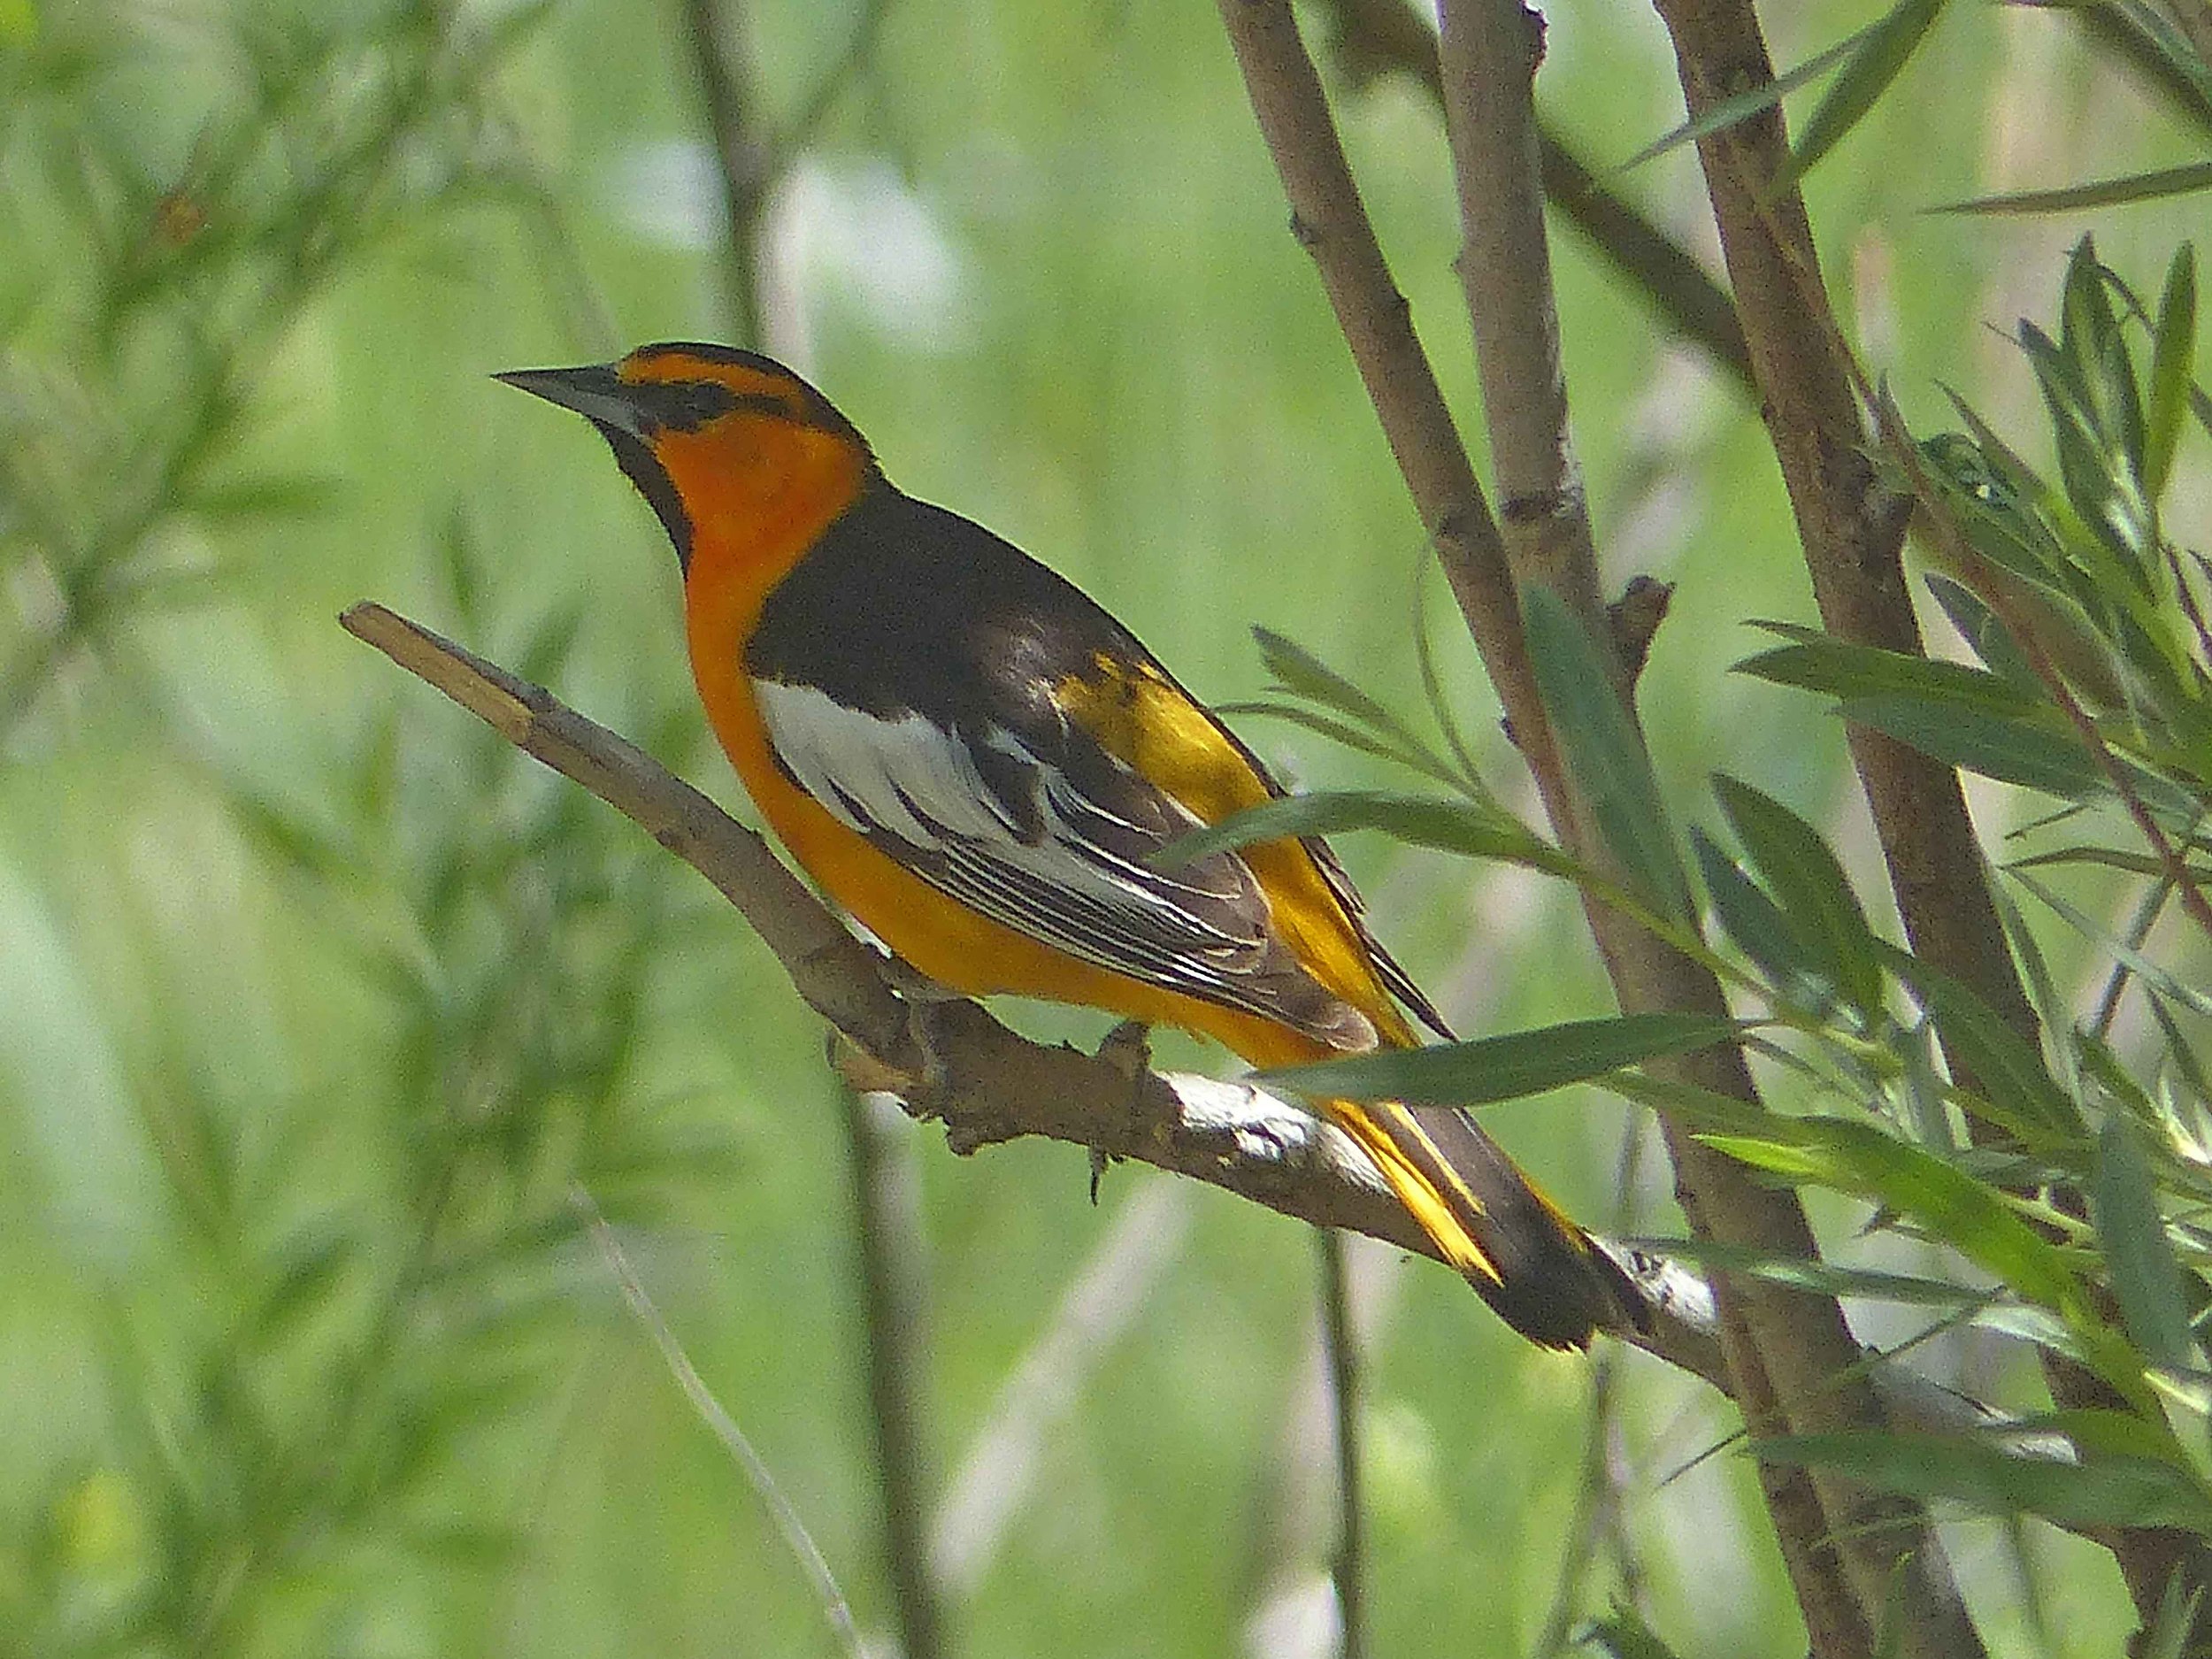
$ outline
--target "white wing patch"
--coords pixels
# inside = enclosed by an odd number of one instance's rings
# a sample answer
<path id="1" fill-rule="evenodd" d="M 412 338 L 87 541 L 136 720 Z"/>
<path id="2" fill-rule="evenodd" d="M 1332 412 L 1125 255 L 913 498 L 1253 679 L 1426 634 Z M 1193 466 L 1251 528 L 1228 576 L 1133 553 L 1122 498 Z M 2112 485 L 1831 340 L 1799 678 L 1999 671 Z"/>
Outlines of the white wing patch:
<path id="1" fill-rule="evenodd" d="M 849 827 L 864 833 L 885 832 L 919 848 L 937 847 L 948 833 L 962 838 L 1014 839 L 1015 824 L 987 785 L 966 744 L 917 712 L 890 721 L 843 705 L 817 688 L 757 679 L 751 682 L 773 752 L 800 787 Z"/>
<path id="2" fill-rule="evenodd" d="M 1247 865 L 1229 854 L 1164 873 L 1141 862 L 1142 854 L 1200 825 L 1200 819 L 1118 762 L 1106 758 L 1160 809 L 1157 825 L 1141 826 L 1089 796 L 1003 727 L 988 730 L 981 741 L 1013 764 L 995 770 L 1002 790 L 1014 777 L 1029 810 L 1018 813 L 987 782 L 968 741 L 917 712 L 886 719 L 845 706 L 815 687 L 755 678 L 751 683 L 773 753 L 798 786 L 848 826 L 879 841 L 891 838 L 910 852 L 887 848 L 921 879 L 1007 926 L 1108 968 L 1238 1005 L 1273 1008 L 1280 993 L 1254 982 L 1256 970 L 1274 953 L 1266 902 Z"/>

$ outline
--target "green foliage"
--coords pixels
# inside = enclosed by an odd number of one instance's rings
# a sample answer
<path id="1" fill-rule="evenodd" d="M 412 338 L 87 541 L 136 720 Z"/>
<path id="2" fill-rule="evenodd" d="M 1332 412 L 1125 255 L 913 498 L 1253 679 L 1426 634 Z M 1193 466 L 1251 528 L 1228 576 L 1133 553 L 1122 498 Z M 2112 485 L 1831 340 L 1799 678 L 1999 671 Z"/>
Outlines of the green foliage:
<path id="1" fill-rule="evenodd" d="M 1639 1067 L 1642 1061 L 1724 1038 L 1725 1026 L 1601 1019 L 1284 1074 L 1302 1089 L 1479 1102 L 1594 1078 L 1772 1178 L 1855 1200 L 1876 1229 L 1910 1234 L 1987 1277 L 1905 1275 L 1696 1248 L 1695 1260 L 1809 1290 L 1900 1301 L 2021 1338 L 2095 1371 L 2130 1409 L 2051 1422 L 2073 1449 L 2058 1457 L 2008 1434 L 1841 1436 L 1761 1443 L 1762 1456 L 1838 1468 L 1870 1485 L 1993 1512 L 2095 1525 L 2144 1518 L 2212 1534 L 2212 1487 L 2184 1446 L 2202 1442 L 2212 1386 L 2198 1343 L 2198 1310 L 2212 1305 L 2212 1239 L 2195 1222 L 2212 1193 L 2203 1071 L 2183 1033 L 2212 1012 L 2171 952 L 2146 949 L 2154 919 L 2208 886 L 2193 864 L 2186 895 L 2163 858 L 2141 851 L 2141 820 L 2193 850 L 2212 809 L 2207 568 L 2171 538 L 2162 511 L 2193 396 L 2194 258 L 2182 249 L 2153 311 L 2083 242 L 2068 265 L 2055 334 L 2024 322 L 2019 339 L 2041 397 L 2059 477 L 2049 482 L 1962 403 L 1968 432 L 1923 442 L 1891 467 L 1953 555 L 1930 588 L 1984 664 L 1937 661 L 1845 642 L 1807 626 L 1764 624 L 1786 641 L 1740 664 L 1758 681 L 1827 693 L 1844 719 L 1886 732 L 1943 761 L 2066 803 L 2042 828 L 2073 839 L 2018 859 L 2016 886 L 2111 962 L 2112 988 L 2093 1018 L 2070 1009 L 2009 895 L 2001 906 L 2044 1029 L 2032 1031 L 1939 968 L 1878 936 L 1843 864 L 1816 827 L 1757 787 L 1722 774 L 1714 793 L 1741 861 L 1701 826 L 1689 832 L 1708 905 L 1733 958 L 1669 926 L 1689 907 L 1655 777 L 1596 647 L 1546 592 L 1528 600 L 1531 647 L 1567 760 L 1625 878 L 1626 895 L 1562 856 L 1540 864 L 1485 789 L 1460 803 L 1293 799 L 1215 833 L 1224 843 L 1264 830 L 1370 827 L 1445 851 L 1540 867 L 1632 910 L 1720 971 L 1756 1011 L 1736 1028 L 1770 1074 L 1841 1110 L 1786 1112 L 1718 1096 Z M 2135 926 L 2120 939 L 2035 873 L 2087 864 L 2147 883 Z M 2109 1039 L 2115 997 L 2131 985 L 2149 1002 L 2166 1042 L 2123 1055 Z M 1331 705 L 1357 726 L 1381 720 L 1336 689 Z M 2097 825 L 2137 843 L 2085 841 Z"/>

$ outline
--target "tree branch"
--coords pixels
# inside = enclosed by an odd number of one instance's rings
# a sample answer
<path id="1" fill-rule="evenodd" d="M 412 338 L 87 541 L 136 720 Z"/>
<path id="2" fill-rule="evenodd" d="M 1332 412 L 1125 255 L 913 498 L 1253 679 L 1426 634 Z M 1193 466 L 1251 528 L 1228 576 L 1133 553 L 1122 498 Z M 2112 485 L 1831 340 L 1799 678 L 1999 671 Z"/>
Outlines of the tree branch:
<path id="1" fill-rule="evenodd" d="M 1790 157 L 1785 122 L 1778 104 L 1699 141 L 1699 151 L 1761 394 L 1761 409 L 1783 474 L 1824 626 L 1839 638 L 1913 655 L 1923 651 L 1901 557 L 1908 512 L 1877 488 L 1846 343 L 1826 296 L 1801 192 L 1774 188 Z M 1955 772 L 1881 733 L 1853 726 L 1847 733 L 1909 941 L 1916 954 L 1961 981 L 2031 1043 L 2041 1036 L 1998 920 L 1978 844 Z M 1721 100 L 1772 81 L 1772 68 L 1753 0 L 1655 0 L 1673 42 L 1688 115 L 1700 118 Z M 2212 1555 L 2202 1541 L 2170 1529 L 2129 1528 L 2111 1539 L 2139 1618 L 2151 1624 L 2176 1570 L 2186 1588 L 2212 1584 Z M 2047 1352 L 2042 1366 L 2055 1403 L 2064 1409 L 2126 1409 L 2125 1402 L 2086 1369 Z M 1978 1088 L 1971 1069 L 1946 1053 L 1952 1073 L 1964 1088 Z"/>
<path id="2" fill-rule="evenodd" d="M 1354 1141 L 1309 1112 L 1248 1084 L 1148 1071 L 1018 1036 L 972 1002 L 907 1004 L 887 984 L 882 959 L 855 938 L 751 832 L 634 745 L 495 664 L 381 605 L 363 601 L 341 615 L 342 626 L 490 725 L 505 740 L 611 804 L 705 877 L 739 911 L 776 956 L 802 997 L 844 1038 L 838 1065 L 854 1088 L 895 1093 L 910 1116 L 944 1123 L 949 1145 L 963 1153 L 1026 1135 L 1041 1135 L 1195 1178 L 1317 1226 L 1363 1233 L 1417 1255 L 1442 1257 Z M 1619 1253 L 1646 1299 L 1650 1331 L 1616 1333 L 1674 1364 L 1724 1387 L 1701 1282 L 1671 1262 Z"/>
<path id="3" fill-rule="evenodd" d="M 1694 344 L 1747 394 L 1756 394 L 1746 343 L 1729 295 L 1696 259 L 1624 197 L 1612 192 L 1566 141 L 1540 119 L 1537 134 L 1545 199 L 1676 333 Z M 1442 108 L 1437 31 L 1407 0 L 1328 0 L 1339 54 L 1354 77 L 1399 73 L 1417 81 Z"/>
<path id="4" fill-rule="evenodd" d="M 1293 206 L 1294 227 L 1312 257 L 1416 501 L 1434 534 L 1441 527 L 1462 529 L 1459 538 L 1435 535 L 1469 626 L 1554 826 L 1578 856 L 1603 862 L 1603 849 L 1582 824 L 1538 695 L 1520 631 L 1517 577 L 1560 590 L 1598 638 L 1607 637 L 1597 579 L 1566 442 L 1548 283 L 1465 266 L 1479 344 L 1517 330 L 1503 365 L 1489 353 L 1481 366 L 1508 508 L 1506 534 L 1490 518 L 1362 206 L 1315 73 L 1286 0 L 1217 0 L 1270 153 Z M 1734 1395 L 1754 1434 L 1822 1432 L 1880 1425 L 1878 1398 L 1856 1365 L 1858 1350 L 1832 1299 L 1805 1301 L 1756 1283 L 1722 1284 L 1721 1332 Z M 1902 1521 L 1908 1540 L 1924 1531 L 1914 1505 L 1864 1508 L 1839 1485 L 1778 1468 L 1762 1471 L 1773 1517 L 1815 1638 L 1826 1652 L 1855 1655 L 1870 1649 L 1872 1622 L 1863 1606 L 1885 1525 Z M 1742 1169 L 1685 1136 L 1671 1135 L 1679 1197 L 1694 1233 L 1789 1256 L 1816 1252 L 1801 1209 L 1793 1194 L 1761 1187 Z M 1724 1000 L 1712 977 L 1624 919 L 1592 906 L 1588 914 L 1622 1009 L 1724 1012 Z M 1499 240 L 1505 264 L 1544 259 L 1529 106 L 1532 66 L 1525 37 L 1515 60 L 1519 105 L 1494 162 L 1455 156 L 1466 199 L 1518 193 L 1509 229 Z M 1757 1099 L 1740 1051 L 1719 1048 L 1663 1068 L 1709 1089 L 1745 1100 Z M 1470 121 L 1458 118 L 1445 41 L 1445 109 L 1456 150 Z M 1517 285 L 1509 301 L 1494 306 L 1484 290 L 1494 279 Z M 1469 260 L 1481 260 L 1482 230 L 1471 224 Z"/>

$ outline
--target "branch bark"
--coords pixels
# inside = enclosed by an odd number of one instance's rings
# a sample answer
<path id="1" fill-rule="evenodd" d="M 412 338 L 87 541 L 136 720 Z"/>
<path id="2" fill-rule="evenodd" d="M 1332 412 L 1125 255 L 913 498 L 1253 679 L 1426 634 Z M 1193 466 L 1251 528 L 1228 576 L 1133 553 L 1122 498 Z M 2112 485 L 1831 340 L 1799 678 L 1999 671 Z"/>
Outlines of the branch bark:
<path id="1" fill-rule="evenodd" d="M 1608 188 L 1567 140 L 1539 118 L 1538 138 L 1542 183 L 1547 201 L 1676 334 L 1696 346 L 1747 394 L 1755 394 L 1747 349 L 1729 295 L 1694 257 L 1623 196 Z M 1328 0 L 1340 58 L 1356 78 L 1392 73 L 1409 77 L 1424 88 L 1442 111 L 1437 30 L 1404 0 Z"/>

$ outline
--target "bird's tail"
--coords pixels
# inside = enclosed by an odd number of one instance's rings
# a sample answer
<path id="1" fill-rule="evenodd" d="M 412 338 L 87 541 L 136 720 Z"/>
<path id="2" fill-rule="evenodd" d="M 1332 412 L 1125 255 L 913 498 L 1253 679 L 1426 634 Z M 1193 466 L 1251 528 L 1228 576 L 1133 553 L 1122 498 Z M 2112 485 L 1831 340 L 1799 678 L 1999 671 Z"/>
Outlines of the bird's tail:
<path id="1" fill-rule="evenodd" d="M 1597 1327 L 1639 1320 L 1640 1300 L 1621 1269 L 1528 1179 L 1467 1112 L 1452 1109 L 1339 1101 L 1325 1102 L 1327 1115 L 1370 1155 L 1398 1197 L 1446 1256 L 1515 1330 L 1539 1345 L 1553 1348 L 1586 1348 Z"/>

